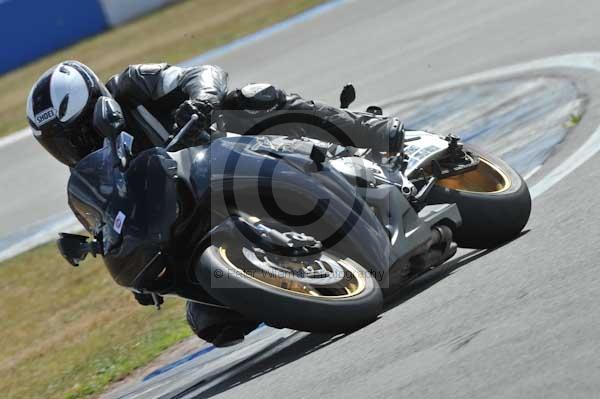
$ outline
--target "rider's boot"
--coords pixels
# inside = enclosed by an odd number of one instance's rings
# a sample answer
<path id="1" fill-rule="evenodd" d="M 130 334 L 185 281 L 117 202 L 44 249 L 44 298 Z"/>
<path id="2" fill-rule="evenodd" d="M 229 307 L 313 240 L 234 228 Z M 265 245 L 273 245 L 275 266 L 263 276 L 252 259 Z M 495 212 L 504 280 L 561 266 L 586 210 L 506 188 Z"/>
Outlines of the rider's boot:
<path id="1" fill-rule="evenodd" d="M 247 319 L 241 315 L 233 311 L 227 309 L 210 306 L 204 304 L 188 301 L 186 308 L 186 316 L 189 326 L 196 335 L 203 340 L 212 344 L 217 347 L 222 347 L 234 345 L 243 341 L 246 335 L 258 327 L 259 322 Z"/>
<path id="2" fill-rule="evenodd" d="M 395 117 L 389 119 L 388 122 L 389 148 L 388 153 L 393 154 L 403 154 L 404 136 L 405 132 L 403 122 L 399 120 L 400 119 Z"/>

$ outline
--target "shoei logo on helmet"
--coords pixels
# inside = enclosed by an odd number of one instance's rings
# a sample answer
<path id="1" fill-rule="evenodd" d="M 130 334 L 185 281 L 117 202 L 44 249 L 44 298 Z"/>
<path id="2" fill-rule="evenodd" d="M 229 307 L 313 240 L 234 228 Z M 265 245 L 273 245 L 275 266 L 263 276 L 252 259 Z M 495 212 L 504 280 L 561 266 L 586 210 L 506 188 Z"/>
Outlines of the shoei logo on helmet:
<path id="1" fill-rule="evenodd" d="M 57 118 L 57 114 L 54 108 L 49 108 L 35 115 L 35 122 L 38 127 L 40 127 L 49 122 Z"/>

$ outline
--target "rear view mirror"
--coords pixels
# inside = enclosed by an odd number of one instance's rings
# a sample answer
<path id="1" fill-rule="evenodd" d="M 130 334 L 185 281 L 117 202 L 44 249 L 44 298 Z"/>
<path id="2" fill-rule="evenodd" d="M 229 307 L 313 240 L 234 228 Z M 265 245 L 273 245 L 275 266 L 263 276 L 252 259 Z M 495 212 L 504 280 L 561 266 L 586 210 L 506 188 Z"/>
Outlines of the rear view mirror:
<path id="1" fill-rule="evenodd" d="M 88 242 L 88 237 L 80 235 L 65 233 L 60 233 L 57 241 L 57 245 L 62 256 L 73 266 L 79 266 L 79 263 L 85 259 L 88 253 L 91 253 L 94 257 L 99 251 L 98 244 L 96 241 Z"/>
<path id="2" fill-rule="evenodd" d="M 93 121 L 93 125 L 101 135 L 112 141 L 116 139 L 118 134 L 122 132 L 125 126 L 125 121 L 121 107 L 114 99 L 103 96 L 97 100 L 94 110 Z"/>

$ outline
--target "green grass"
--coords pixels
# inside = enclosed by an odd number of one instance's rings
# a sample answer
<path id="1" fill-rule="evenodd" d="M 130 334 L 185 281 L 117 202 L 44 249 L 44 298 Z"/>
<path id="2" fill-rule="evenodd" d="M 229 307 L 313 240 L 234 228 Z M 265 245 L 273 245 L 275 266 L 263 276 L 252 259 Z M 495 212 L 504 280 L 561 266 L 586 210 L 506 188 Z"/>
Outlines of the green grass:
<path id="1" fill-rule="evenodd" d="M 109 383 L 121 379 L 137 368 L 146 364 L 167 348 L 191 335 L 184 316 L 184 304 L 182 300 L 168 299 L 160 311 L 138 305 L 130 292 L 116 285 L 99 259 L 86 260 L 79 268 L 70 267 L 58 254 L 55 244 L 49 244 L 0 264 L 0 289 L 2 293 L 0 312 L 0 390 L 3 398 L 82 398 L 102 392 Z"/>
<path id="2" fill-rule="evenodd" d="M 25 113 L 25 103 L 27 95 L 32 85 L 45 70 L 65 59 L 75 59 L 90 65 L 104 80 L 123 70 L 127 65 L 148 62 L 162 62 L 177 63 L 287 18 L 324 1 L 325 0 L 236 0 L 189 0 L 181 2 L 103 34 L 87 40 L 43 58 L 19 69 L 0 76 L 0 136 L 8 134 L 26 126 Z"/>
<path id="3" fill-rule="evenodd" d="M 582 115 L 571 114 L 568 122 L 569 127 L 573 127 L 577 125 L 581 121 L 582 117 Z"/>

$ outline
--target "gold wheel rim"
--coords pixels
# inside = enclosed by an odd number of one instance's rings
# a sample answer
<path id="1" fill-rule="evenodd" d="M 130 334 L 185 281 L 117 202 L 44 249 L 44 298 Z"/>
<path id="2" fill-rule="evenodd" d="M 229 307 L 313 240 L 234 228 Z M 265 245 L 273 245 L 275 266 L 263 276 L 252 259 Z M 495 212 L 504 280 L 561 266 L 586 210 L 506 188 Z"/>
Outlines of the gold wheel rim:
<path id="1" fill-rule="evenodd" d="M 446 188 L 458 191 L 480 193 L 500 193 L 509 189 L 512 183 L 510 177 L 499 168 L 487 159 L 480 157 L 480 162 L 476 169 L 463 174 L 446 178 L 438 181 L 436 184 Z"/>
<path id="2" fill-rule="evenodd" d="M 245 270 L 232 262 L 225 247 L 221 246 L 217 249 L 221 257 L 234 271 L 241 274 L 250 279 L 283 291 L 310 297 L 317 297 L 335 300 L 347 298 L 358 295 L 364 291 L 366 287 L 366 282 L 365 277 L 350 261 L 339 259 L 334 259 L 338 264 L 342 266 L 345 271 L 349 273 L 349 278 L 345 277 L 342 279 L 346 284 L 343 288 L 347 293 L 336 295 L 324 295 L 321 287 L 307 285 L 292 279 L 288 279 L 280 275 L 271 275 L 265 272 L 261 272 L 254 274 L 250 274 Z"/>

